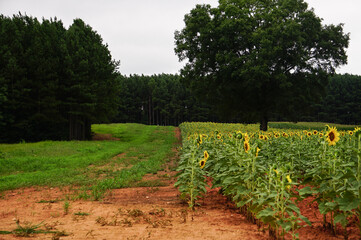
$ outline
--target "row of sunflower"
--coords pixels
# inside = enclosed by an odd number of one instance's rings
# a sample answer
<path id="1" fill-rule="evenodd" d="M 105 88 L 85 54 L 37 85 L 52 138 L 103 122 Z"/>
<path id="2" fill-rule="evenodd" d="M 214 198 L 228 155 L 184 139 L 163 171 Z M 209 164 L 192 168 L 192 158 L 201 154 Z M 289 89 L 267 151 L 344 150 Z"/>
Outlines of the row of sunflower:
<path id="1" fill-rule="evenodd" d="M 346 229 L 349 217 L 353 215 L 360 219 L 361 211 L 361 131 L 358 127 L 353 131 L 339 133 L 336 128 L 327 126 L 324 131 L 309 130 L 301 131 L 272 129 L 268 132 L 258 132 L 254 126 L 238 125 L 230 125 L 211 123 L 183 123 L 180 127 L 182 131 L 183 142 L 181 158 L 179 165 L 179 175 L 176 185 L 184 198 L 188 201 L 190 207 L 194 209 L 197 204 L 197 199 L 206 192 L 207 177 L 212 180 L 212 188 L 220 188 L 222 192 L 235 202 L 242 212 L 250 220 L 261 226 L 268 227 L 270 235 L 277 237 L 289 234 L 294 239 L 299 238 L 296 230 L 306 224 L 311 224 L 307 218 L 301 215 L 297 203 L 306 197 L 313 196 L 318 203 L 320 213 L 324 215 L 324 224 L 334 230 L 336 224 L 340 224 Z M 361 226 L 359 221 L 360 233 Z"/>

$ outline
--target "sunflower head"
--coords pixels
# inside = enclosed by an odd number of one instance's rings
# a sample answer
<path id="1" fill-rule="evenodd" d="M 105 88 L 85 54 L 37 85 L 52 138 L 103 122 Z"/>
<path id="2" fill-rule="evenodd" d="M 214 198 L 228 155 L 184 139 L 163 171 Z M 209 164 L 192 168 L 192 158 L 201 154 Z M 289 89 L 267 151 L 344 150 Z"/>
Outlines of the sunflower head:
<path id="1" fill-rule="evenodd" d="M 256 152 L 256 157 L 258 157 L 258 154 L 261 149 L 257 147 Z"/>
<path id="2" fill-rule="evenodd" d="M 243 135 L 242 137 L 242 132 L 241 131 L 237 131 L 235 134 L 235 137 L 238 139 L 242 139 Z"/>
<path id="3" fill-rule="evenodd" d="M 313 135 L 317 135 L 318 133 L 318 131 L 317 130 L 313 130 Z"/>
<path id="4" fill-rule="evenodd" d="M 307 132 L 307 136 L 309 137 L 313 135 L 312 134 L 311 132 Z"/>
<path id="5" fill-rule="evenodd" d="M 265 136 L 261 134 L 260 136 L 259 134 L 259 139 L 262 140 L 266 139 L 265 138 Z"/>
<path id="6" fill-rule="evenodd" d="M 206 159 L 202 159 L 199 163 L 201 169 L 203 169 L 205 166 L 207 160 Z"/>
<path id="7" fill-rule="evenodd" d="M 249 142 L 247 141 L 249 141 L 249 137 L 247 133 L 245 133 L 244 136 L 245 141 Z"/>
<path id="8" fill-rule="evenodd" d="M 334 145 L 340 140 L 339 135 L 341 134 L 337 131 L 336 127 L 329 127 L 328 125 L 328 131 L 326 135 L 326 139 L 329 143 L 330 146 Z"/>
<path id="9" fill-rule="evenodd" d="M 244 149 L 246 153 L 250 150 L 250 145 L 248 141 L 245 141 L 244 144 Z"/>
<path id="10" fill-rule="evenodd" d="M 275 133 L 274 136 L 276 138 L 277 138 L 281 135 L 279 133 Z"/>
<path id="11" fill-rule="evenodd" d="M 290 175 L 287 175 L 286 178 L 288 182 L 288 183 L 292 183 L 292 178 L 291 180 Z"/>
<path id="12" fill-rule="evenodd" d="M 204 159 L 208 160 L 209 156 L 208 152 L 206 151 L 204 151 Z"/>
<path id="13" fill-rule="evenodd" d="M 197 142 L 198 144 L 202 144 L 203 142 L 203 137 L 204 136 L 201 135 L 197 136 Z"/>
<path id="14" fill-rule="evenodd" d="M 355 136 L 358 137 L 361 133 L 361 128 L 360 127 L 356 127 L 353 132 L 354 132 Z"/>
<path id="15" fill-rule="evenodd" d="M 353 131 L 348 131 L 348 133 L 351 137 L 354 133 Z"/>

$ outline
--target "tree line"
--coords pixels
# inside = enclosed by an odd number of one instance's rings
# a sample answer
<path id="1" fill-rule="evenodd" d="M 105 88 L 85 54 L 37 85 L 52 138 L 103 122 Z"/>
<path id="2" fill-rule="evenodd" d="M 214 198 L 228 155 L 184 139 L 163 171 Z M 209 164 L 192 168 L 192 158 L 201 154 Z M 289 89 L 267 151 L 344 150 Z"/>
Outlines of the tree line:
<path id="1" fill-rule="evenodd" d="M 68 139 L 87 139 L 91 136 L 91 123 L 109 121 L 116 113 L 118 104 L 119 86 L 117 70 L 119 63 L 113 60 L 107 46 L 103 41 L 100 35 L 80 19 L 75 19 L 69 28 L 65 29 L 62 22 L 56 19 L 42 19 L 41 22 L 35 18 L 20 13 L 12 17 L 0 16 L 0 142 L 29 141 L 35 141 L 47 139 L 63 140 Z"/>
<path id="2" fill-rule="evenodd" d="M 248 113 L 242 113 L 226 115 L 214 105 L 204 102 L 204 96 L 194 94 L 191 89 L 185 86 L 182 79 L 179 75 L 165 74 L 160 75 L 146 76 L 140 75 L 120 76 L 121 92 L 119 96 L 120 104 L 118 115 L 111 121 L 118 122 L 133 122 L 146 124 L 167 125 L 172 125 L 176 126 L 185 121 L 203 121 L 226 122 L 257 123 L 252 118 L 248 119 L 244 117 Z M 337 74 L 330 77 L 324 93 L 319 102 L 315 102 L 303 111 L 298 111 L 297 117 L 291 116 L 286 117 L 278 112 L 270 112 L 270 121 L 310 121 L 349 124 L 361 124 L 361 76 L 346 74 Z"/>
<path id="3" fill-rule="evenodd" d="M 326 88 L 326 94 L 319 103 L 314 103 L 312 107 L 312 115 L 303 117 L 299 120 L 325 122 L 345 124 L 350 124 L 361 125 L 361 76 L 357 75 L 344 74 L 342 75 L 336 75 L 330 78 L 329 83 Z"/>
<path id="4" fill-rule="evenodd" d="M 202 97 L 198 98 L 182 83 L 179 75 L 169 74 L 160 74 L 156 75 L 148 76 L 141 75 L 119 76 L 120 88 L 119 102 L 120 102 L 118 114 L 113 120 L 115 122 L 133 122 L 154 125 L 171 125 L 176 126 L 185 121 L 216 121 L 219 119 L 211 106 L 202 101 Z"/>

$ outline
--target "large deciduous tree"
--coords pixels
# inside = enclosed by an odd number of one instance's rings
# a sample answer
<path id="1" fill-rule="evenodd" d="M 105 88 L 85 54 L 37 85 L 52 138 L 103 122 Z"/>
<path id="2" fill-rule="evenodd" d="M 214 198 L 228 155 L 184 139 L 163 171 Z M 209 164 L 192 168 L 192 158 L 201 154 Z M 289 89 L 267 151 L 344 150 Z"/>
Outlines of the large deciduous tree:
<path id="1" fill-rule="evenodd" d="M 219 0 L 219 7 L 213 8 L 209 5 L 198 5 L 184 16 L 185 26 L 182 30 L 175 33 L 175 51 L 181 61 L 188 60 L 181 72 L 182 77 L 198 96 L 207 101 L 218 106 L 224 113 L 236 114 L 246 120 L 260 120 L 260 130 L 267 130 L 267 124 L 270 113 L 276 113 L 291 118 L 312 102 L 319 98 L 327 84 L 329 75 L 334 74 L 337 67 L 347 62 L 346 50 L 349 42 L 349 35 L 343 32 L 343 25 L 323 25 L 321 20 L 303 0 Z"/>

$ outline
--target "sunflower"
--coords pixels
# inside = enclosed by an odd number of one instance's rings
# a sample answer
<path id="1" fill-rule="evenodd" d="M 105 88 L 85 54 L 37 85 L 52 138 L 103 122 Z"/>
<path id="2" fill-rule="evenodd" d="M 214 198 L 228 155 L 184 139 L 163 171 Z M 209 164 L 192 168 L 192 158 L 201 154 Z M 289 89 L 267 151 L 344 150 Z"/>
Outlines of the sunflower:
<path id="1" fill-rule="evenodd" d="M 361 133 L 361 128 L 360 127 L 356 127 L 353 132 L 355 133 L 356 137 L 358 137 Z"/>
<path id="2" fill-rule="evenodd" d="M 311 132 L 307 132 L 307 136 L 309 137 L 313 135 L 312 134 Z"/>
<path id="3" fill-rule="evenodd" d="M 352 136 L 354 132 L 352 131 L 348 131 L 349 135 Z"/>
<path id="4" fill-rule="evenodd" d="M 244 141 L 244 149 L 246 153 L 250 150 L 250 145 L 248 141 Z"/>
<path id="5" fill-rule="evenodd" d="M 249 141 L 249 137 L 247 133 L 245 133 L 244 136 L 245 141 L 249 142 L 247 141 Z"/>
<path id="6" fill-rule="evenodd" d="M 287 175 L 286 178 L 288 182 L 288 183 L 292 183 L 292 178 L 291 180 L 290 175 Z"/>
<path id="7" fill-rule="evenodd" d="M 257 147 L 256 152 L 256 157 L 258 157 L 258 154 L 261 149 Z"/>
<path id="8" fill-rule="evenodd" d="M 238 139 L 242 139 L 242 132 L 241 131 L 237 131 L 235 134 L 236 138 Z"/>
<path id="9" fill-rule="evenodd" d="M 259 138 L 260 140 L 264 140 L 265 138 L 265 136 L 261 134 L 260 133 Z"/>
<path id="10" fill-rule="evenodd" d="M 313 135 L 317 135 L 318 133 L 317 129 L 316 131 L 315 129 L 313 132 Z"/>
<path id="11" fill-rule="evenodd" d="M 202 159 L 199 163 L 201 169 L 203 169 L 205 166 L 207 160 L 206 159 Z"/>
<path id="12" fill-rule="evenodd" d="M 336 127 L 329 127 L 328 125 L 328 131 L 326 135 L 326 140 L 328 141 L 330 146 L 333 145 L 334 145 L 340 140 L 339 135 L 340 135 L 337 130 Z"/>
<path id="13" fill-rule="evenodd" d="M 208 152 L 206 151 L 204 151 L 204 159 L 207 160 L 208 160 L 209 156 Z"/>
<path id="14" fill-rule="evenodd" d="M 323 133 L 319 133 L 319 137 L 322 138 L 323 138 Z"/>
<path id="15" fill-rule="evenodd" d="M 274 136 L 276 138 L 277 138 L 281 135 L 279 133 L 275 133 Z"/>
<path id="16" fill-rule="evenodd" d="M 288 137 L 289 135 L 285 132 L 283 132 L 282 135 L 284 137 Z"/>

